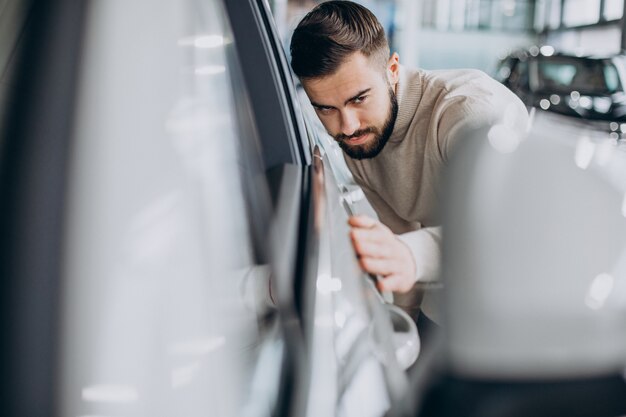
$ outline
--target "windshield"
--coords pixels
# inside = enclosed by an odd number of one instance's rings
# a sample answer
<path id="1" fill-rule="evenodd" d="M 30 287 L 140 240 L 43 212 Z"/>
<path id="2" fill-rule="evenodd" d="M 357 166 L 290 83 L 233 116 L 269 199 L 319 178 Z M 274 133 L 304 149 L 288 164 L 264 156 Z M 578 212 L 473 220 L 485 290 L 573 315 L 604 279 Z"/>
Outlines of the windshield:
<path id="1" fill-rule="evenodd" d="M 536 80 L 537 90 L 543 91 L 567 93 L 574 91 L 589 95 L 604 95 L 614 93 L 621 89 L 617 69 L 609 60 L 569 57 L 543 57 L 536 62 Z"/>

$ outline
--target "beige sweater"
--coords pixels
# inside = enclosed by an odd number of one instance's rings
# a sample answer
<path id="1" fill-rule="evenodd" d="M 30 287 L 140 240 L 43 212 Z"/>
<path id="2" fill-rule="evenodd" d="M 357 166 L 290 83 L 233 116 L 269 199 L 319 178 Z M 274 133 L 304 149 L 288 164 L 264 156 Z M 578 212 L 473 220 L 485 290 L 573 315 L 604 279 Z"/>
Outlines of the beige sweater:
<path id="1" fill-rule="evenodd" d="M 468 131 L 505 123 L 510 129 L 523 134 L 528 126 L 528 114 L 522 102 L 505 87 L 479 70 L 448 70 L 432 71 L 414 70 L 401 66 L 397 93 L 399 109 L 393 132 L 386 146 L 379 155 L 372 159 L 354 160 L 344 155 L 349 168 L 382 222 L 401 238 L 411 248 L 417 267 L 416 281 L 424 282 L 437 279 L 439 273 L 441 232 L 439 202 L 441 195 L 441 174 L 456 143 L 464 139 Z M 407 295 L 395 294 L 396 303 L 409 311 L 419 307 L 421 294 L 419 290 Z M 432 319 L 439 322 L 435 297 L 428 293 L 422 303 L 422 310 Z"/>

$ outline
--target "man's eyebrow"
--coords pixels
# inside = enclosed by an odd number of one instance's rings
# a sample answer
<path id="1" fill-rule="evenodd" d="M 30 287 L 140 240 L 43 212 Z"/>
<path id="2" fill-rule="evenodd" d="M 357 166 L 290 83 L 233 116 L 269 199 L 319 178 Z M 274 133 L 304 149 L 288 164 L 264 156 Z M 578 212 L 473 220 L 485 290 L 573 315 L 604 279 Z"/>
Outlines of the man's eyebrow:
<path id="1" fill-rule="evenodd" d="M 352 101 L 367 93 L 372 89 L 370 87 L 359 92 L 355 95 L 351 97 L 344 102 L 344 105 L 346 105 Z M 332 106 L 317 103 L 313 101 L 310 101 L 311 105 L 318 108 L 335 108 Z"/>
<path id="2" fill-rule="evenodd" d="M 313 107 L 320 108 L 332 108 L 332 106 L 322 105 L 324 104 L 319 104 L 313 101 L 310 101 L 310 102 Z"/>
<path id="3" fill-rule="evenodd" d="M 367 93 L 372 89 L 370 87 L 359 92 L 355 95 L 344 102 L 344 105 L 346 105 L 352 101 Z"/>

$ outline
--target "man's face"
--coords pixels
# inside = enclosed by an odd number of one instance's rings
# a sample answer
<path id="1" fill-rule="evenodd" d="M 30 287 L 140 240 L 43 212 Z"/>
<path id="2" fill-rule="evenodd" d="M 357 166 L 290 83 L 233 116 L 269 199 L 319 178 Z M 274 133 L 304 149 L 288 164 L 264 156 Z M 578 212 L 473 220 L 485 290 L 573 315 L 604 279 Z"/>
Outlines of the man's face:
<path id="1" fill-rule="evenodd" d="M 380 153 L 392 133 L 397 113 L 397 102 L 394 90 L 398 76 L 398 57 L 395 53 L 390 59 L 386 69 L 382 68 L 360 52 L 356 52 L 348 57 L 334 74 L 323 77 L 303 80 L 302 84 L 321 121 L 329 134 L 333 136 L 345 153 L 350 157 L 356 159 L 372 158 Z"/>

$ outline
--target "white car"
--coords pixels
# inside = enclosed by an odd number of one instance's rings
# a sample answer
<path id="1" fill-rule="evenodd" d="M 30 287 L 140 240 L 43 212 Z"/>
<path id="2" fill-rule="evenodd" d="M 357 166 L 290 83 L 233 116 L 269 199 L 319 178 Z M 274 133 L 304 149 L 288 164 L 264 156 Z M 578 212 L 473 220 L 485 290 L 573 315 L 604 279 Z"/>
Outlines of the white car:
<path id="1" fill-rule="evenodd" d="M 358 189 L 336 181 L 326 152 L 299 107 L 291 75 L 265 1 L 182 0 L 166 1 L 35 2 L 26 27 L 22 60 L 16 64 L 15 93 L 9 97 L 1 158 L 0 195 L 2 219 L 2 400 L 3 416 L 52 415 L 71 416 L 118 415 L 313 416 L 382 416 L 406 391 L 409 382 L 404 370 L 418 357 L 419 341 L 413 320 L 379 296 L 370 278 L 360 270 L 348 235 L 347 214 L 367 204 Z"/>

